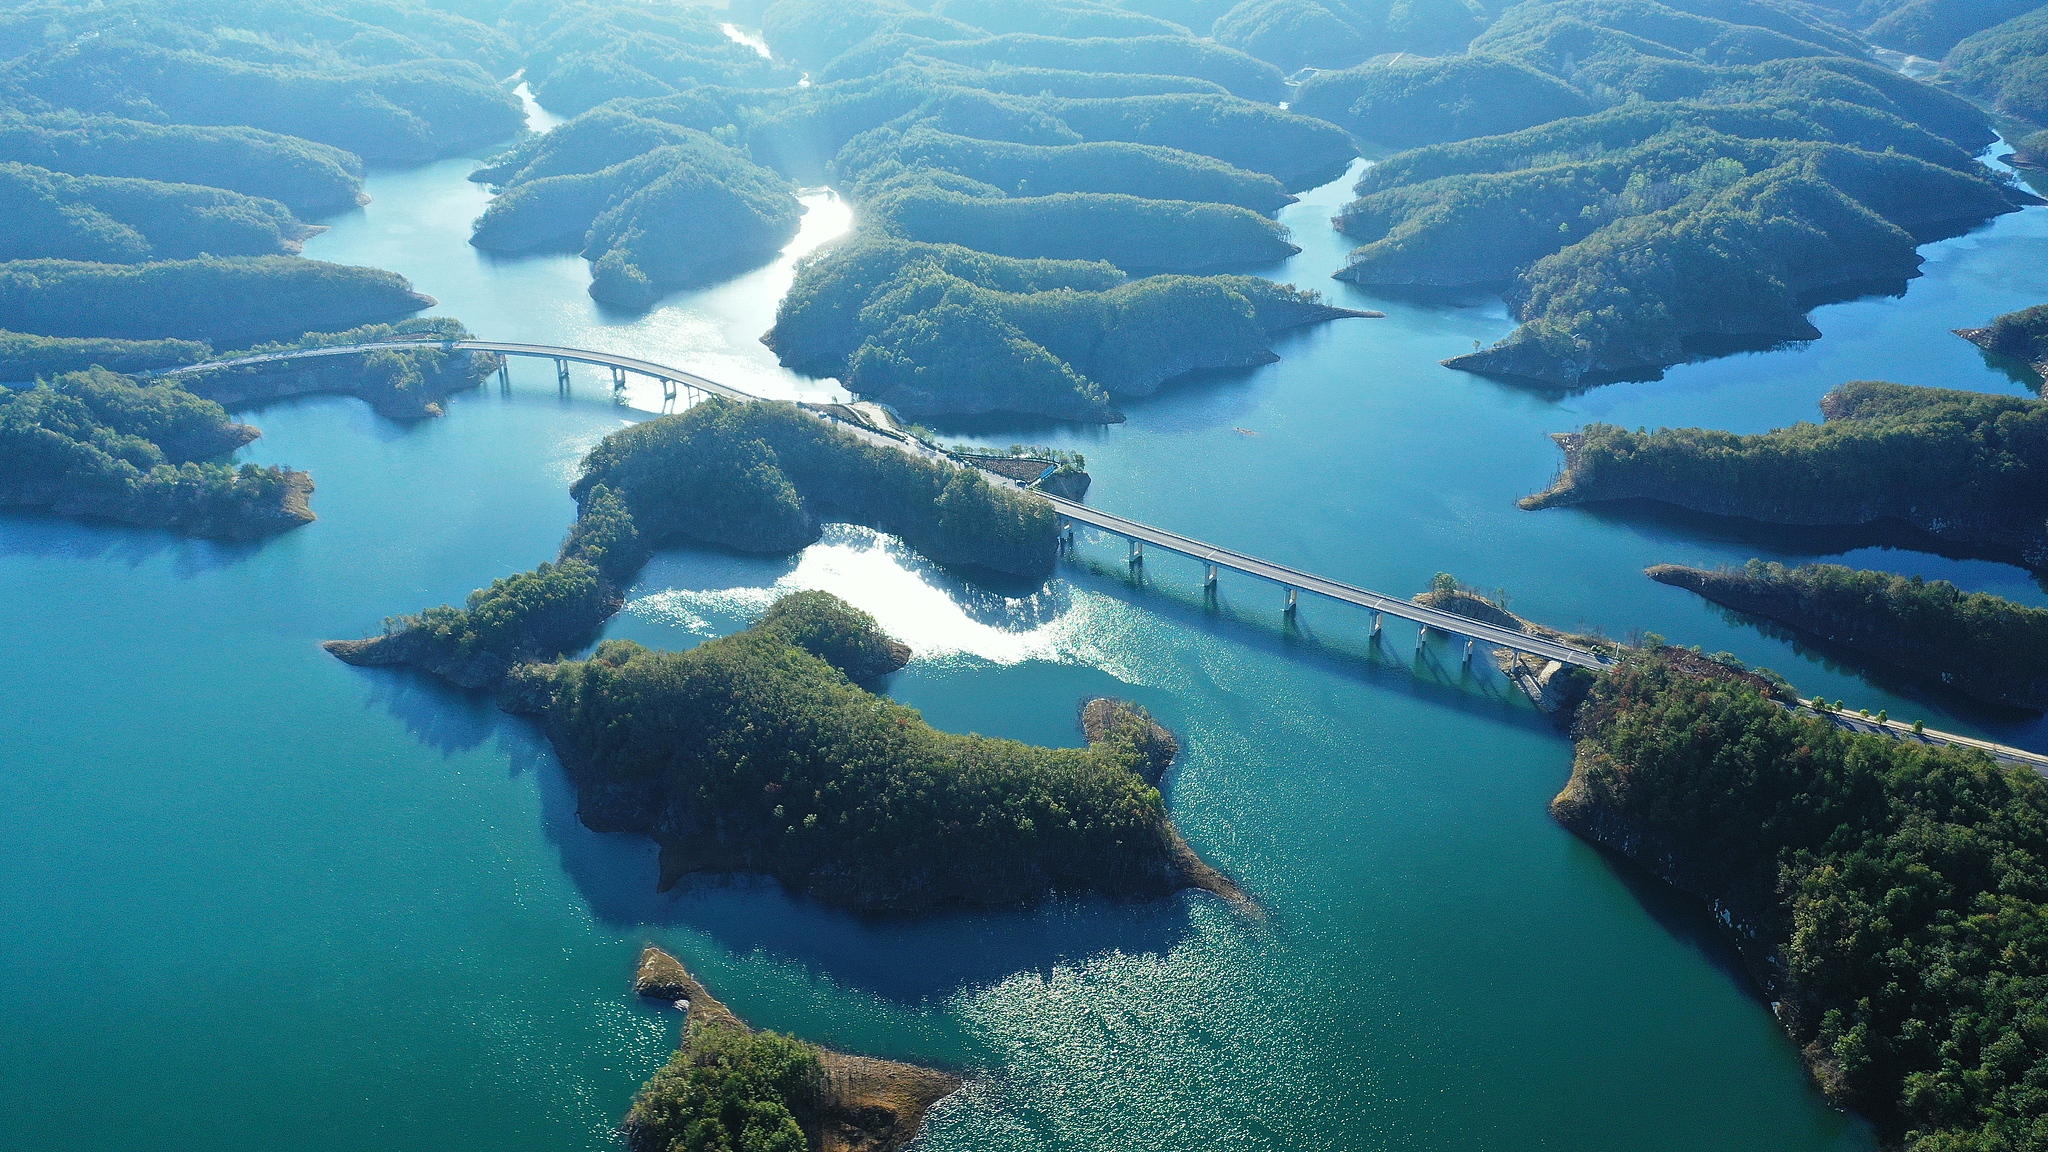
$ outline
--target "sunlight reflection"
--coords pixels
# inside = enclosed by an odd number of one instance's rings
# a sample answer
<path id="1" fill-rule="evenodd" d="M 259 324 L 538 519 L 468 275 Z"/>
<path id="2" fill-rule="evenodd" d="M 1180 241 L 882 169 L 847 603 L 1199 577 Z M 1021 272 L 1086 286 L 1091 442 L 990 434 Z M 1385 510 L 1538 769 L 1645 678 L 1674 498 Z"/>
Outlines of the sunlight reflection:
<path id="1" fill-rule="evenodd" d="M 1040 659 L 1094 664 L 1084 642 L 1100 612 L 1114 609 L 1116 603 L 1091 594 L 1076 594 L 1059 581 L 1026 596 L 1008 596 L 959 584 L 891 538 L 864 528 L 836 525 L 828 528 L 824 539 L 801 552 L 793 569 L 769 587 L 660 590 L 632 600 L 626 611 L 703 637 L 718 634 L 717 619 L 759 616 L 777 597 L 797 590 L 826 590 L 874 616 L 884 630 L 910 645 L 918 661 L 965 655 L 1005 666 Z"/>

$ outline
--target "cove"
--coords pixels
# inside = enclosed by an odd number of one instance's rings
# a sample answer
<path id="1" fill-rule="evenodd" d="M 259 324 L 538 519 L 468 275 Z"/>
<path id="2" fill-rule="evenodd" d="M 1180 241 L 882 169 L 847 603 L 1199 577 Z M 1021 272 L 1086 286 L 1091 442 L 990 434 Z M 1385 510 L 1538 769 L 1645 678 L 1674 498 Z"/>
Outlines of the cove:
<path id="1" fill-rule="evenodd" d="M 748 882 L 655 893 L 653 845 L 585 832 L 550 751 L 526 723 L 420 677 L 344 667 L 316 647 L 549 557 L 574 513 L 566 489 L 583 450 L 641 412 L 615 407 L 596 373 L 559 399 L 546 365 L 514 366 L 512 390 L 455 397 L 446 419 L 400 428 L 345 400 L 310 400 L 246 414 L 266 432 L 246 455 L 312 470 L 319 522 L 258 547 L 233 548 L 49 518 L 1 516 L 0 807 L 0 889 L 13 913 L 0 926 L 0 1147 L 68 1148 L 84 1127 L 159 1148 L 605 1148 L 633 1090 L 673 1044 L 674 1014 L 632 1002 L 626 986 L 641 943 L 662 943 L 750 1021 L 848 1049 L 968 1068 L 970 1087 L 931 1115 L 924 1148 L 1867 1148 L 1864 1130 L 1820 1102 L 1763 1006 L 1738 982 L 1695 911 L 1637 884 L 1550 821 L 1543 806 L 1565 779 L 1570 745 L 1482 670 L 1467 677 L 1447 646 L 1413 661 L 1410 633 L 1370 650 L 1364 614 L 1305 602 L 1294 628 L 1281 625 L 1279 590 L 1227 578 L 1212 610 L 1197 566 L 1155 556 L 1134 580 L 1115 541 L 1084 541 L 1082 560 L 1025 597 L 963 583 L 871 533 L 841 528 L 792 559 L 677 549 L 653 562 L 608 634 L 677 647 L 736 629 L 782 588 L 826 587 L 874 613 L 919 654 L 886 688 L 945 728 L 1077 745 L 1079 700 L 1113 692 L 1153 709 L 1188 749 L 1168 785 L 1175 821 L 1271 912 L 1256 925 L 1201 897 L 1137 906 L 1070 901 L 1029 912 L 902 921 L 854 919 Z M 1444 370 L 1435 361 L 1511 328 L 1497 299 L 1426 303 L 1369 296 L 1325 279 L 1347 247 L 1324 223 L 1349 182 L 1323 187 L 1283 213 L 1305 251 L 1271 274 L 1390 315 L 1289 336 L 1276 365 L 1170 388 L 1113 429 L 983 429 L 984 440 L 1049 442 L 1088 453 L 1097 505 L 1390 593 L 1416 592 L 1437 569 L 1511 593 L 1516 611 L 1558 625 L 1650 630 L 1775 667 L 1808 690 L 2039 748 L 2041 732 L 1866 680 L 1640 577 L 1645 564 L 1739 562 L 1757 546 L 1635 516 L 1517 511 L 1557 463 L 1545 434 L 1594 419 L 1758 429 L 1810 416 L 1822 391 L 1856 375 L 2001 391 L 2024 389 L 1946 331 L 2048 297 L 2048 214 L 2034 208 L 1939 246 L 1906 296 L 1821 309 L 1815 346 L 1712 362 L 1558 401 Z M 481 334 L 625 350 L 774 395 L 835 395 L 834 384 L 788 377 L 759 346 L 788 261 L 627 318 L 599 312 L 573 257 L 490 263 L 463 242 L 484 195 L 454 162 L 371 178 L 372 203 L 308 246 L 309 255 L 400 270 Z M 2003 566 L 1863 548 L 1848 559 L 2043 602 L 2025 574 Z M 835 202 L 818 193 L 798 247 L 832 232 Z"/>

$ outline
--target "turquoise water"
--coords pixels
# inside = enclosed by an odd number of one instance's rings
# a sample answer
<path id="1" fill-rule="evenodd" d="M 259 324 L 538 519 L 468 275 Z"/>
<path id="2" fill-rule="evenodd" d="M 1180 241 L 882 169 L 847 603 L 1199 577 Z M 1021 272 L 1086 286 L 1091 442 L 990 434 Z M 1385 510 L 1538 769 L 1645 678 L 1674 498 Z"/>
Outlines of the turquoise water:
<path id="1" fill-rule="evenodd" d="M 634 1089 L 672 1047 L 676 1018 L 627 994 L 636 949 L 659 940 L 751 1021 L 852 1049 L 961 1067 L 970 1087 L 934 1112 L 924 1147 L 937 1149 L 1868 1149 L 1868 1135 L 1805 1085 L 1795 1055 L 1693 909 L 1636 883 L 1550 822 L 1543 807 L 1567 775 L 1570 746 L 1491 675 L 1393 629 L 1375 654 L 1360 613 L 1310 602 L 1284 627 L 1278 590 L 1228 579 L 1212 610 L 1194 564 L 1156 555 L 1135 581 L 1105 540 L 1029 598 L 964 585 L 871 533 L 844 528 L 792 559 L 679 549 L 652 563 L 610 633 L 679 647 L 738 627 L 781 588 L 826 587 L 871 610 L 919 652 L 888 689 L 945 728 L 1077 744 L 1077 703 L 1105 691 L 1140 699 L 1182 735 L 1168 800 L 1189 838 L 1269 910 L 1251 922 L 1200 896 L 1133 906 L 1067 900 L 1030 912 L 864 921 L 746 882 L 655 894 L 652 845 L 582 830 L 553 756 L 526 723 L 422 676 L 343 667 L 316 647 L 549 557 L 574 512 L 565 489 L 585 448 L 631 418 L 593 375 L 559 400 L 548 367 L 523 365 L 511 389 L 456 397 L 445 419 L 401 428 L 344 399 L 266 408 L 249 458 L 311 469 L 319 522 L 263 545 L 229 547 L 35 516 L 1 516 L 0 807 L 0 1148 L 42 1151 L 91 1140 L 158 1149 L 605 1149 Z M 1656 632 L 1774 666 L 1811 691 L 2047 747 L 2041 730 L 1868 681 L 1640 577 L 1646 563 L 1741 561 L 1759 547 L 1641 518 L 1514 508 L 1557 464 L 1546 434 L 1595 419 L 1759 429 L 1810 416 L 1824 390 L 1859 375 L 2009 392 L 2027 389 L 1946 331 L 2048 297 L 2048 211 L 2033 209 L 1927 251 L 1927 274 L 1903 297 L 1821 309 L 1814 347 L 1715 362 L 1557 402 L 1438 368 L 1435 360 L 1510 330 L 1499 301 L 1381 301 L 1325 279 L 1344 247 L 1322 222 L 1343 191 L 1332 185 L 1284 213 L 1306 250 L 1277 273 L 1389 312 L 1288 337 L 1280 363 L 1130 403 L 1125 426 L 986 431 L 1086 450 L 1097 504 L 1391 593 L 1417 591 L 1437 569 L 1510 592 L 1516 610 L 1558 624 Z M 630 318 L 599 311 L 573 258 L 488 262 L 462 243 L 483 198 L 460 161 L 372 178 L 373 203 L 309 245 L 309 255 L 397 268 L 484 335 L 623 349 L 781 396 L 835 391 L 782 373 L 760 346 L 788 261 Z M 1848 559 L 2045 601 L 2023 571 L 1866 547 Z M 800 247 L 844 227 L 845 209 L 820 193 Z"/>

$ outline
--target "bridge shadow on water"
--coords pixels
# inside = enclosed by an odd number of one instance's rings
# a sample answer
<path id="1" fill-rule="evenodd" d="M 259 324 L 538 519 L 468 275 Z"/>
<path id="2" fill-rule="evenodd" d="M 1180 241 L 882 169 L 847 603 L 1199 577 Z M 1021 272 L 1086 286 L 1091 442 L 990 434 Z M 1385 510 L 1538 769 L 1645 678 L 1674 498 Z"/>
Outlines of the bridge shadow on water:
<path id="1" fill-rule="evenodd" d="M 1132 601 L 1180 628 L 1211 635 L 1253 651 L 1282 657 L 1328 675 L 1359 681 L 1475 716 L 1529 730 L 1556 733 L 1556 727 L 1493 664 L 1489 646 L 1477 645 L 1469 668 L 1462 661 L 1463 640 L 1435 635 L 1417 652 L 1411 626 L 1390 616 L 1379 643 L 1369 640 L 1370 613 L 1365 609 L 1304 592 L 1292 617 L 1283 614 L 1284 592 L 1280 585 L 1242 574 L 1225 572 L 1214 595 L 1202 588 L 1202 563 L 1186 557 L 1155 552 L 1134 569 L 1119 561 L 1083 554 L 1063 559 L 1059 573 L 1077 587 L 1123 597 L 1142 594 Z M 1256 588 L 1260 599 L 1230 590 Z"/>
<path id="2" fill-rule="evenodd" d="M 1192 934 L 1194 902 L 1214 898 L 1199 893 L 1146 902 L 1064 897 L 1026 908 L 962 910 L 922 916 L 861 915 L 826 906 L 761 877 L 698 877 L 667 893 L 658 891 L 658 847 L 646 836 L 594 833 L 578 820 L 574 789 L 536 724 L 499 712 L 487 694 L 458 690 L 429 675 L 405 670 L 365 669 L 366 707 L 382 708 L 443 758 L 494 743 L 514 777 L 530 777 L 537 788 L 543 832 L 575 890 L 598 921 L 626 936 L 662 926 L 699 931 L 736 956 L 756 953 L 785 958 L 839 985 L 905 1004 L 927 1002 L 1033 970 L 1042 972 L 1108 952 L 1165 954 Z M 1060 615 L 1079 589 L 1127 599 L 1172 625 L 1334 675 L 1371 684 L 1494 722 L 1547 733 L 1555 730 L 1478 651 L 1470 670 L 1460 667 L 1461 642 L 1436 641 L 1414 654 L 1412 632 L 1389 633 L 1379 646 L 1367 642 L 1368 613 L 1305 596 L 1295 618 L 1283 618 L 1279 586 L 1261 584 L 1271 600 L 1203 592 L 1199 565 L 1158 558 L 1137 573 L 1083 556 L 1062 561 L 1058 578 L 1036 590 L 1031 606 L 916 559 L 921 575 L 972 616 L 1000 627 L 1029 628 Z M 799 562 L 693 548 L 659 554 L 636 585 L 636 596 L 668 588 L 689 593 L 771 588 Z M 745 626 L 745 611 L 736 605 L 732 617 L 694 623 L 720 633 Z M 1029 661 L 1020 668 L 990 666 L 968 674 L 1030 675 Z M 1104 673 L 1102 691 L 1146 696 Z M 647 640 L 675 647 L 673 629 L 655 628 Z M 1074 724 L 1063 709 L 1058 718 L 1042 718 L 1046 732 Z"/>

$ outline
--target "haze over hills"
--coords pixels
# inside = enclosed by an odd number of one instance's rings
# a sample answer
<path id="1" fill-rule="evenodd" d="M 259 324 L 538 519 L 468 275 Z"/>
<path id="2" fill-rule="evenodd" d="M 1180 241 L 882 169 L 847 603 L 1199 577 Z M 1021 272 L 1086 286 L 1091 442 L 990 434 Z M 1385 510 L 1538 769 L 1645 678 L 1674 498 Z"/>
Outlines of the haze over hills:
<path id="1" fill-rule="evenodd" d="M 233 459 L 257 433 L 229 411 L 322 391 L 358 396 L 391 420 L 426 420 L 498 362 L 446 346 L 469 331 L 398 272 L 305 258 L 303 245 L 363 200 L 373 176 L 429 166 L 481 201 L 467 240 L 496 262 L 571 255 L 606 318 L 636 317 L 779 260 L 802 230 L 805 195 L 826 184 L 853 209 L 852 233 L 796 262 L 763 343 L 781 365 L 917 420 L 1112 436 L 1125 411 L 1180 412 L 1182 382 L 1295 357 L 1302 330 L 1385 317 L 1322 296 L 1372 291 L 1380 303 L 1497 292 L 1518 326 L 1499 343 L 1451 358 L 1436 379 L 1529 403 L 1740 351 L 1820 338 L 1818 305 L 1907 289 L 1929 245 L 2040 202 L 1982 155 L 2004 134 L 2028 157 L 2048 157 L 2048 5 L 1986 0 L 738 0 L 724 8 L 586 0 L 55 0 L 0 13 L 0 503 L 206 537 L 253 540 L 312 521 L 307 474 Z M 1007 621 L 1049 608 L 1046 581 L 1075 546 L 1052 502 L 903 435 L 846 427 L 793 404 L 709 401 L 593 439 L 572 494 L 577 519 L 554 559 L 327 649 L 353 665 L 414 667 L 538 720 L 567 768 L 585 824 L 651 836 L 667 883 L 699 872 L 764 874 L 807 896 L 867 912 L 1014 905 L 1077 891 L 1148 901 L 1191 887 L 1253 906 L 1179 839 L 1161 785 L 1179 744 L 1141 708 L 1087 704 L 1084 748 L 947 733 L 880 691 L 912 655 L 862 612 L 821 593 L 785 599 L 754 627 L 680 653 L 599 639 L 659 548 L 695 544 L 758 557 L 800 554 L 834 521 L 862 523 L 989 595 L 975 610 Z M 1579 766 L 1555 810 L 1568 827 L 1717 906 L 1826 1099 L 1869 1116 L 1889 1148 L 1992 1151 L 2048 1145 L 2039 917 L 2048 785 L 1964 750 L 1927 751 L 1835 724 L 1770 676 L 1645 636 L 1582 690 Z M 1636 500 L 1789 528 L 1912 526 L 1926 538 L 2044 570 L 2048 404 L 1920 384 L 1846 383 L 1811 423 L 1753 435 L 1593 424 L 1563 436 L 1568 467 L 1529 507 Z M 2041 707 L 2040 610 L 1936 580 L 1759 563 L 1750 571 L 1660 567 L 1660 578 L 1837 644 L 1849 660 L 1952 665 L 1946 686 L 2006 707 Z M 648 1149 L 825 1147 L 809 1049 L 735 1040 L 678 1056 L 635 1110 Z M 1330 221 L 1352 249 L 1335 287 L 1278 280 L 1308 244 L 1300 196 L 1343 178 L 1355 195 Z M 1238 392 L 1187 388 L 1186 409 L 1297 481 L 1328 465 L 1234 424 Z M 1962 334 L 2018 364 L 2043 364 L 2038 308 Z M 170 382 L 143 377 L 243 350 L 283 361 Z M 1421 355 L 1392 341 L 1344 365 L 1357 396 L 1388 389 L 1371 358 Z M 292 366 L 289 353 L 402 339 L 418 346 Z M 1080 470 L 1075 456 L 1016 445 L 1019 474 Z M 561 124 L 530 133 L 518 86 Z M 1191 452 L 1169 482 L 1216 466 Z"/>

